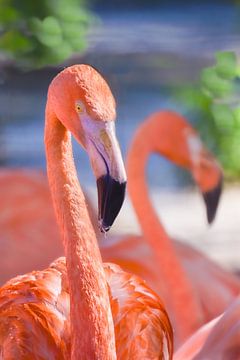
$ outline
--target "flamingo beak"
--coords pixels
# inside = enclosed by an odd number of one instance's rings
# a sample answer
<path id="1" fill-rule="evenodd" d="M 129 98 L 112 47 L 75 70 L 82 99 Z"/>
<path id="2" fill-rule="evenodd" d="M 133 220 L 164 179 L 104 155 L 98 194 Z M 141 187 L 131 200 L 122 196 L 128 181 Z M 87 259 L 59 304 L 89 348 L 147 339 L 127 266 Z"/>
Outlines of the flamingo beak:
<path id="1" fill-rule="evenodd" d="M 184 135 L 187 135 L 187 141 L 190 158 L 191 168 L 192 175 L 201 190 L 206 207 L 207 213 L 207 218 L 209 225 L 213 222 L 215 218 L 219 202 L 222 190 L 223 182 L 223 177 L 221 168 L 213 157 L 203 145 L 202 141 L 192 129 L 187 128 Z"/>
<path id="2" fill-rule="evenodd" d="M 98 199 L 98 207 L 99 211 L 98 216 L 99 224 L 101 232 L 105 233 L 109 230 L 118 214 L 122 206 L 125 197 L 126 185 L 126 181 L 122 183 L 117 181 L 108 174 L 107 174 L 97 179 Z"/>
<path id="3" fill-rule="evenodd" d="M 117 216 L 122 206 L 124 200 L 126 188 L 126 174 L 120 149 L 115 132 L 115 126 L 114 121 L 109 121 L 105 122 L 101 121 L 91 121 L 85 119 L 85 122 L 82 121 L 85 127 L 85 132 L 87 133 L 86 142 L 86 148 L 89 155 L 94 174 L 96 178 L 98 194 L 98 216 L 100 231 L 105 233 L 109 230 Z"/>
<path id="4" fill-rule="evenodd" d="M 207 212 L 207 219 L 209 224 L 211 224 L 213 221 L 215 217 L 219 202 L 220 197 L 221 195 L 223 183 L 223 178 L 224 177 L 220 176 L 219 181 L 215 187 L 212 190 L 205 192 L 202 193 L 206 206 Z"/>

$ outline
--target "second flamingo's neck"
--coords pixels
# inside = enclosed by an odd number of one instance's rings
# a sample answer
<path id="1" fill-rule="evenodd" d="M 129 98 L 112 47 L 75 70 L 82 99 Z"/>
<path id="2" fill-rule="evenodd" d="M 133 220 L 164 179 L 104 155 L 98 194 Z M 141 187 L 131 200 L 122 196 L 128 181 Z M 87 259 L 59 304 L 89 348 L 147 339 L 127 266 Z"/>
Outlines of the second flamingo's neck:
<path id="1" fill-rule="evenodd" d="M 108 294 L 108 290 L 97 241 L 88 214 L 83 194 L 78 181 L 72 153 L 71 136 L 70 134 L 51 111 L 50 105 L 48 105 L 46 111 L 45 143 L 46 147 L 48 177 L 58 223 L 62 232 L 66 257 L 67 271 L 69 281 L 70 303 L 71 338 L 71 360 L 84 359 L 88 360 L 101 359 L 112 360 L 116 359 L 114 329 Z"/>
<path id="2" fill-rule="evenodd" d="M 200 305 L 193 293 L 191 284 L 179 260 L 172 242 L 162 225 L 150 201 L 145 176 L 146 165 L 151 151 L 149 142 L 141 140 L 146 137 L 139 131 L 134 139 L 128 154 L 127 164 L 128 184 L 129 193 L 143 233 L 144 237 L 149 244 L 155 254 L 159 267 L 159 277 L 166 285 L 168 297 L 174 319 L 180 334 L 180 341 L 182 341 L 194 331 L 201 321 L 201 312 Z"/>

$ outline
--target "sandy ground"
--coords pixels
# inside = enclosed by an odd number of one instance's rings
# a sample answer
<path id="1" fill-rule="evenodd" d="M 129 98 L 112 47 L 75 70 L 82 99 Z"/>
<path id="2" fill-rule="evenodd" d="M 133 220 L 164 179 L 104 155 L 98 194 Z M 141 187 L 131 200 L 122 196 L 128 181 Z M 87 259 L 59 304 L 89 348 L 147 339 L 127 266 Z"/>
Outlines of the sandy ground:
<path id="1" fill-rule="evenodd" d="M 182 191 L 161 191 L 155 190 L 151 192 L 151 197 L 155 208 L 161 218 L 163 224 L 171 236 L 177 239 L 190 243 L 227 268 L 240 270 L 240 186 L 225 187 L 222 195 L 215 221 L 210 227 L 207 224 L 204 204 L 203 200 L 197 190 L 190 189 Z M 129 198 L 127 198 L 119 216 L 112 229 L 112 233 L 117 234 L 140 234 L 140 229 Z M 94 196 L 92 190 L 91 195 Z"/>

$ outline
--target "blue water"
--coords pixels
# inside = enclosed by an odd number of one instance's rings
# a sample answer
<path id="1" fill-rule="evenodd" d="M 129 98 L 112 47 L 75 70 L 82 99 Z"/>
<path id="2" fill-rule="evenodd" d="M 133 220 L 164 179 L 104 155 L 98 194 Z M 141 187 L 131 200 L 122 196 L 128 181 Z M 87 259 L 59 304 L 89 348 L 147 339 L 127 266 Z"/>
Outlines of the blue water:
<path id="1" fill-rule="evenodd" d="M 85 62 L 92 64 L 102 72 L 108 80 L 117 100 L 118 110 L 117 131 L 122 150 L 125 155 L 132 136 L 139 123 L 149 114 L 155 111 L 166 108 L 179 111 L 191 117 L 184 105 L 177 103 L 172 91 L 173 87 L 180 91 L 183 84 L 196 81 L 201 67 L 212 64 L 215 51 L 224 50 L 229 50 L 239 51 L 240 36 L 240 29 L 237 24 L 240 14 L 233 6 L 221 5 L 194 5 L 196 6 L 167 7 L 141 10 L 115 11 L 98 11 L 98 15 L 101 21 L 96 24 L 89 34 L 89 49 L 82 57 L 76 56 L 68 63 Z M 1 158 L 6 166 L 45 167 L 44 148 L 43 144 L 44 110 L 47 85 L 54 74 L 55 70 L 46 72 L 38 72 L 28 75 L 10 73 L 2 76 L 0 87 L 0 116 L 1 120 L 0 135 L 0 148 Z M 148 171 L 151 185 L 163 187 L 178 187 L 189 183 L 189 178 L 184 171 L 180 171 L 163 159 L 154 155 L 149 164 Z M 74 143 L 74 151 L 81 178 L 85 184 L 92 185 L 94 181 L 88 162 L 87 156 Z"/>

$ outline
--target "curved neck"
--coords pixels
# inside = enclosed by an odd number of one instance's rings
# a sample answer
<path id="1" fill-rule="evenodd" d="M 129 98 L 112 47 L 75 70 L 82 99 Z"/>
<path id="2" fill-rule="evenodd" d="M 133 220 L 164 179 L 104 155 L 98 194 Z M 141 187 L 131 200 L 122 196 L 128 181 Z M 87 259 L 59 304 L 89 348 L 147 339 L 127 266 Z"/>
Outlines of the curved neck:
<path id="1" fill-rule="evenodd" d="M 151 152 L 151 145 L 146 136 L 146 128 L 143 132 L 139 129 L 133 141 L 128 153 L 127 163 L 128 185 L 129 193 L 144 237 L 152 249 L 159 266 L 159 277 L 166 285 L 168 301 L 170 304 L 172 314 L 179 331 L 178 332 L 181 340 L 185 339 L 198 326 L 202 316 L 200 305 L 193 293 L 192 286 L 180 262 L 172 242 L 162 225 L 150 201 L 145 176 L 145 169 L 148 158 Z"/>
<path id="2" fill-rule="evenodd" d="M 133 141 L 131 146 L 128 152 L 127 161 L 128 188 L 131 199 L 143 233 L 151 246 L 161 257 L 159 250 L 159 241 L 168 247 L 170 242 L 170 240 L 153 207 L 149 197 L 148 189 L 145 177 L 145 172 L 146 166 L 150 153 L 149 143 L 147 142 L 138 141 L 138 136 Z"/>
<path id="3" fill-rule="evenodd" d="M 111 360 L 116 359 L 115 343 L 113 322 L 110 307 L 107 285 L 101 259 L 96 237 L 88 214 L 83 193 L 79 185 L 73 158 L 71 140 L 70 134 L 51 111 L 51 107 L 47 104 L 46 113 L 45 140 L 48 177 L 55 210 L 59 226 L 63 237 L 66 259 L 70 298 L 71 344 L 71 360 L 84 359 L 104 359 Z"/>

